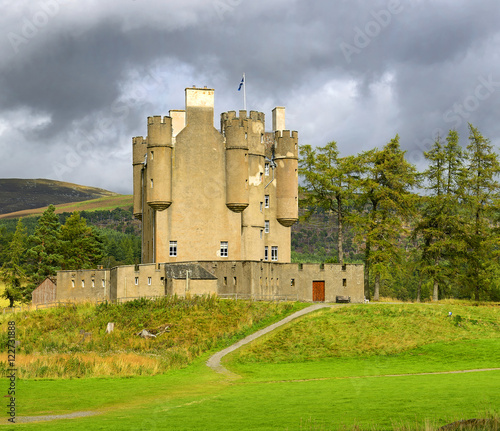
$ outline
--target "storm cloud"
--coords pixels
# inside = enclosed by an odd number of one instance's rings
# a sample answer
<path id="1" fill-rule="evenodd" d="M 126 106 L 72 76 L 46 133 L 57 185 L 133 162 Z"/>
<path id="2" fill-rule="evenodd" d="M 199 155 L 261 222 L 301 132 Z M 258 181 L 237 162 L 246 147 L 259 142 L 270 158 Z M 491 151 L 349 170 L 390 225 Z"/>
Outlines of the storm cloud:
<path id="1" fill-rule="evenodd" d="M 438 134 L 444 135 L 452 128 L 459 130 L 463 146 L 467 141 L 467 122 L 471 122 L 496 144 L 500 143 L 500 57 L 500 4 L 495 0 L 433 0 L 338 1 L 314 0 L 187 0 L 179 1 L 135 0 L 105 2 L 62 0 L 1 0 L 0 51 L 0 177 L 50 178 L 131 193 L 131 136 L 146 135 L 146 116 L 168 114 L 168 110 L 184 108 L 184 88 L 194 85 L 215 88 L 217 125 L 219 112 L 243 109 L 242 95 L 237 90 L 242 73 L 246 72 L 248 109 L 266 112 L 270 127 L 270 111 L 275 106 L 287 107 L 287 127 L 299 131 L 299 142 L 319 146 L 335 139 L 343 156 L 383 145 L 397 133 L 410 161 L 423 168 L 422 150 L 426 150 Z"/>

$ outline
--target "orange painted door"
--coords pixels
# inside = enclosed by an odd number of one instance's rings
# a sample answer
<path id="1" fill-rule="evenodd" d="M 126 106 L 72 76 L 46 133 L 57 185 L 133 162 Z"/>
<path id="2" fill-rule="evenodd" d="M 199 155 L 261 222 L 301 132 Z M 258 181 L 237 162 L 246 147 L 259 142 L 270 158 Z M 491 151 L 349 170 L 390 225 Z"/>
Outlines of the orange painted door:
<path id="1" fill-rule="evenodd" d="M 324 302 L 325 300 L 325 281 L 313 281 L 313 289 L 312 296 L 313 302 Z"/>

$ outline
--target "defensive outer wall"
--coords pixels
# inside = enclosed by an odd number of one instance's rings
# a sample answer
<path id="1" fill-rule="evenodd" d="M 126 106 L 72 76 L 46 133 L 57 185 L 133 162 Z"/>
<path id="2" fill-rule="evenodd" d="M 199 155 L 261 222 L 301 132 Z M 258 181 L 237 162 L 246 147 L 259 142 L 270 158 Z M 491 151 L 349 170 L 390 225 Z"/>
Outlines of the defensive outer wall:
<path id="1" fill-rule="evenodd" d="M 170 295 L 175 294 L 179 296 L 207 294 L 217 294 L 222 297 L 235 298 L 248 298 L 260 300 L 279 299 L 325 302 L 332 302 L 349 298 L 351 302 L 363 302 L 363 265 L 273 263 L 257 261 L 199 261 L 193 262 L 170 264 L 163 263 L 120 266 L 110 269 L 66 271 L 58 271 L 56 301 L 115 300 Z"/>

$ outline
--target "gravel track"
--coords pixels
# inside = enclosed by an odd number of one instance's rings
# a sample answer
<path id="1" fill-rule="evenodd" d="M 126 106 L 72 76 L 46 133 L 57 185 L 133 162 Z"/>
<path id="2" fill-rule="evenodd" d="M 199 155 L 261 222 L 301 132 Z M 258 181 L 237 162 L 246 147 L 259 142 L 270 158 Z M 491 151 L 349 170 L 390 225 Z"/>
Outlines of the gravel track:
<path id="1" fill-rule="evenodd" d="M 221 359 L 228 354 L 258 338 L 265 334 L 266 334 L 283 325 L 284 325 L 297 318 L 322 308 L 332 307 L 333 305 L 318 303 L 310 306 L 294 313 L 291 315 L 275 323 L 252 334 L 239 341 L 223 350 L 216 353 L 207 360 L 206 365 L 219 373 L 234 377 L 239 377 L 238 375 L 233 373 L 223 366 L 221 364 Z"/>

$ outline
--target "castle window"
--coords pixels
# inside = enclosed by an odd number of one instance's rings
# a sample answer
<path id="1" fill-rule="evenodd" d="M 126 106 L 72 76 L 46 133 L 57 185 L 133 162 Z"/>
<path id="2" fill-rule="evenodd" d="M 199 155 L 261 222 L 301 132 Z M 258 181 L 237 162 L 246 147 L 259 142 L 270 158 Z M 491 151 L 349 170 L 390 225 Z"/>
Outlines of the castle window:
<path id="1" fill-rule="evenodd" d="M 269 220 L 265 220 L 265 233 L 269 233 L 270 231 L 270 227 Z"/>
<path id="2" fill-rule="evenodd" d="M 274 261 L 278 261 L 278 246 L 272 246 L 271 251 L 271 260 Z"/>
<path id="3" fill-rule="evenodd" d="M 346 264 L 343 264 L 342 267 L 342 271 L 346 271 Z"/>
<path id="4" fill-rule="evenodd" d="M 153 179 L 151 179 L 150 182 L 150 188 L 153 188 Z"/>
<path id="5" fill-rule="evenodd" d="M 227 277 L 224 277 L 224 286 L 227 286 Z"/>
<path id="6" fill-rule="evenodd" d="M 75 286 L 75 280 L 71 280 L 72 288 L 76 287 Z"/>
<path id="7" fill-rule="evenodd" d="M 95 281 L 93 278 L 91 281 L 91 287 L 94 288 L 95 286 Z"/>
<path id="8" fill-rule="evenodd" d="M 263 209 L 263 202 L 260 202 L 260 210 L 262 213 Z"/>
<path id="9" fill-rule="evenodd" d="M 148 285 L 151 285 L 152 283 L 152 278 L 150 277 L 148 277 Z"/>
<path id="10" fill-rule="evenodd" d="M 264 253 L 264 261 L 268 261 L 268 246 L 265 246 Z"/>
<path id="11" fill-rule="evenodd" d="M 139 283 L 139 277 L 135 277 L 135 285 L 138 285 Z"/>
<path id="12" fill-rule="evenodd" d="M 263 181 L 263 174 L 261 171 L 260 176 L 260 183 L 264 182 Z"/>
<path id="13" fill-rule="evenodd" d="M 85 286 L 85 281 L 83 280 L 81 280 L 81 287 L 84 288 Z"/>
<path id="14" fill-rule="evenodd" d="M 221 241 L 220 244 L 220 256 L 223 257 L 228 257 L 228 242 L 226 241 Z"/>
<path id="15" fill-rule="evenodd" d="M 105 279 L 102 279 L 102 287 L 105 288 L 106 286 Z"/>
<path id="16" fill-rule="evenodd" d="M 169 256 L 172 257 L 176 257 L 177 255 L 177 241 L 170 241 L 169 250 Z"/>
<path id="17" fill-rule="evenodd" d="M 150 153 L 150 159 L 153 160 L 154 158 L 154 153 L 152 150 Z"/>
<path id="18" fill-rule="evenodd" d="M 264 204 L 265 208 L 269 208 L 270 204 L 270 199 L 269 195 L 265 195 L 265 202 L 264 200 L 265 206 Z"/>
<path id="19" fill-rule="evenodd" d="M 291 279 L 291 286 L 295 286 L 295 279 Z"/>
<path id="20" fill-rule="evenodd" d="M 343 279 L 342 282 L 343 287 L 347 287 L 347 279 Z"/>
<path id="21" fill-rule="evenodd" d="M 237 286 L 237 277 L 233 277 L 234 288 L 235 287 Z"/>
<path id="22" fill-rule="evenodd" d="M 263 231 L 264 230 L 260 229 L 260 239 L 264 238 L 263 237 Z"/>
<path id="23" fill-rule="evenodd" d="M 270 175 L 270 165 L 269 163 L 265 163 L 265 175 L 268 176 Z"/>

